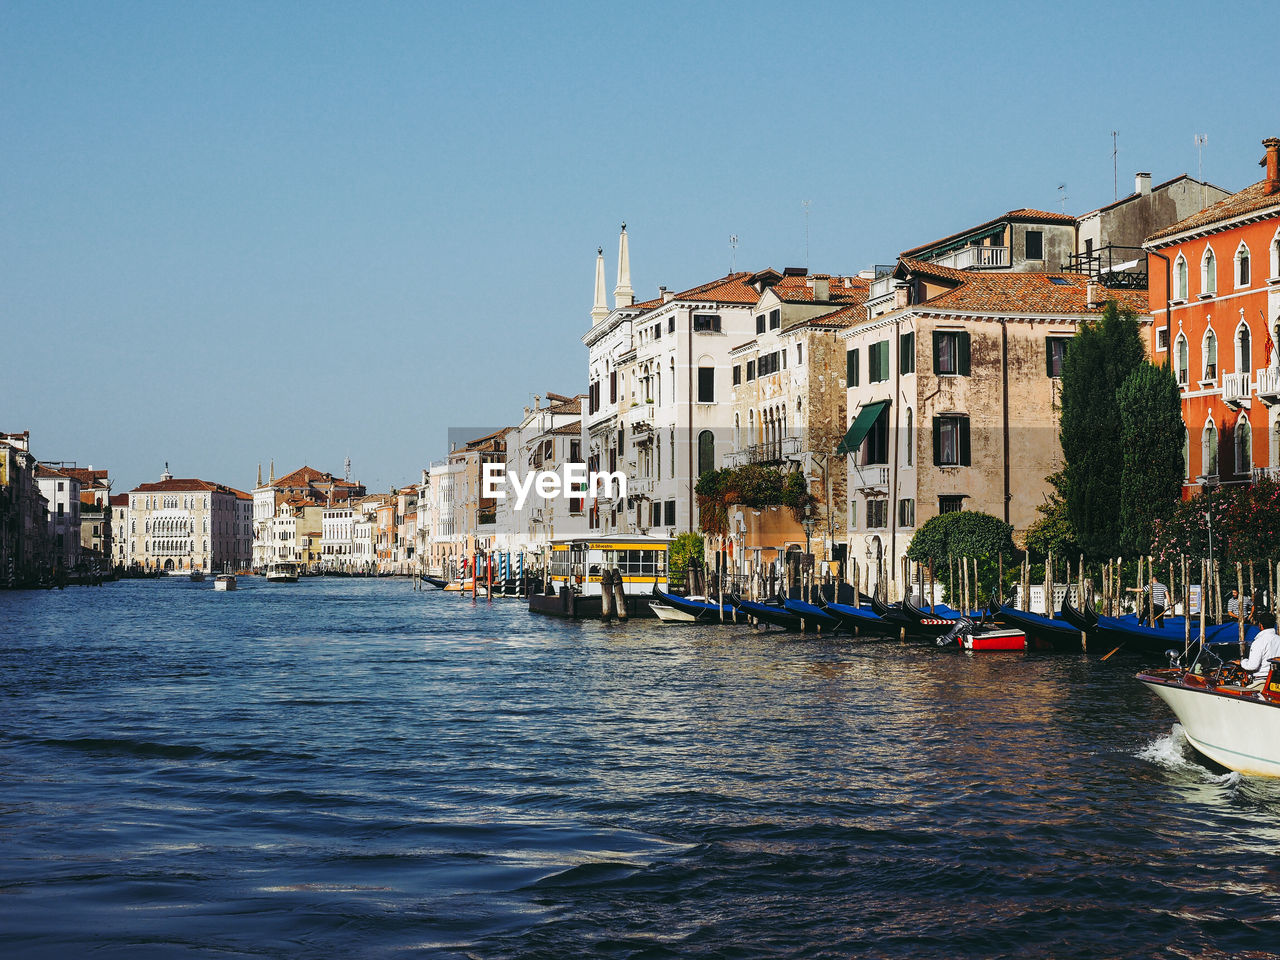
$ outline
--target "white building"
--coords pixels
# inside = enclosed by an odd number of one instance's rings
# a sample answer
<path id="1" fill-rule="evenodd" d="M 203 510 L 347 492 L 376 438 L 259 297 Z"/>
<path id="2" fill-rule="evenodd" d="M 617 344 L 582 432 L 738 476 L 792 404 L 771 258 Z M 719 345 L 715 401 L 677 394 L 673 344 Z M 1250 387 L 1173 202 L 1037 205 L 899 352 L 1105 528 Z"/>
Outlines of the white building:
<path id="1" fill-rule="evenodd" d="M 130 491 L 127 536 L 129 561 L 146 569 L 213 572 L 233 571 L 249 566 L 252 547 L 252 499 L 249 494 L 224 485 L 195 478 L 174 478 L 166 471 L 159 482 L 142 484 Z"/>
<path id="2" fill-rule="evenodd" d="M 40 463 L 36 465 L 35 476 L 39 490 L 48 504 L 48 525 L 54 563 L 67 571 L 74 570 L 81 560 L 80 502 L 80 480 L 57 468 Z"/>

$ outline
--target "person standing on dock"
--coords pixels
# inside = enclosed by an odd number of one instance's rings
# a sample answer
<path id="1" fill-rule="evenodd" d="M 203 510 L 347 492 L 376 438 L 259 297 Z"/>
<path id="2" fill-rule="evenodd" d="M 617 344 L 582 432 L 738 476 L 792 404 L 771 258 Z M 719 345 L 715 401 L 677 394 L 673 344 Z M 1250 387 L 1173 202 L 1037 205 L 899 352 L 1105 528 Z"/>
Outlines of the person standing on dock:
<path id="1" fill-rule="evenodd" d="M 1247 623 L 1252 610 L 1252 603 L 1247 599 L 1241 600 L 1238 589 L 1232 589 L 1230 598 L 1227 605 L 1227 612 L 1230 618 L 1237 621 L 1243 617 Z"/>

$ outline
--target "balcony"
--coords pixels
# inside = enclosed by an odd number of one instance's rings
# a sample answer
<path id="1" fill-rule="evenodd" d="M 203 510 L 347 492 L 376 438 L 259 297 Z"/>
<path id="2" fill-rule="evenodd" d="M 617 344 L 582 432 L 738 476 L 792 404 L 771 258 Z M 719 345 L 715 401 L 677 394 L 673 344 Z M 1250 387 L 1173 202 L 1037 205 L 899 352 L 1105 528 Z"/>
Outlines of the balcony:
<path id="1" fill-rule="evenodd" d="M 859 489 L 878 488 L 888 489 L 890 470 L 889 466 L 866 465 L 860 466 L 854 465 L 851 480 Z"/>
<path id="2" fill-rule="evenodd" d="M 968 269 L 1006 269 L 1010 266 L 1009 248 L 1002 246 L 968 246 L 933 258 L 929 261 L 937 265 L 963 270 Z"/>
<path id="3" fill-rule="evenodd" d="M 1255 482 L 1264 479 L 1280 479 L 1280 467 L 1273 467 L 1256 467 L 1252 468 L 1252 478 Z"/>
<path id="4" fill-rule="evenodd" d="M 788 437 L 771 443 L 756 444 L 734 451 L 725 457 L 724 467 L 734 468 L 750 464 L 763 464 L 780 463 L 803 452 L 800 437 Z"/>
<path id="5" fill-rule="evenodd" d="M 655 404 L 642 401 L 633 404 L 626 412 L 626 421 L 629 427 L 639 427 L 643 429 L 651 428 L 654 418 Z"/>
<path id="6" fill-rule="evenodd" d="M 1269 405 L 1280 403 L 1280 368 L 1269 367 L 1258 371 L 1257 378 L 1256 392 L 1260 400 Z"/>
<path id="7" fill-rule="evenodd" d="M 1251 387 L 1251 372 L 1246 372 L 1223 374 L 1222 379 L 1222 394 L 1224 403 L 1235 408 L 1249 407 L 1250 403 Z"/>

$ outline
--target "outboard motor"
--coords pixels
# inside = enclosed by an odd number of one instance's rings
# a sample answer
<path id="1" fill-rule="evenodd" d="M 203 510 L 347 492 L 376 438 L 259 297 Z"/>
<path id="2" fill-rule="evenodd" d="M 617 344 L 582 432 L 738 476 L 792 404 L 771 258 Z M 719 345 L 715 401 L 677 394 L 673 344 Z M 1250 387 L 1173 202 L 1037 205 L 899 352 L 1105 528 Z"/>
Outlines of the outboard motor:
<path id="1" fill-rule="evenodd" d="M 973 634 L 975 627 L 974 621 L 967 617 L 960 617 L 947 633 L 936 638 L 936 644 L 940 647 L 944 647 L 962 644 L 962 638 Z"/>

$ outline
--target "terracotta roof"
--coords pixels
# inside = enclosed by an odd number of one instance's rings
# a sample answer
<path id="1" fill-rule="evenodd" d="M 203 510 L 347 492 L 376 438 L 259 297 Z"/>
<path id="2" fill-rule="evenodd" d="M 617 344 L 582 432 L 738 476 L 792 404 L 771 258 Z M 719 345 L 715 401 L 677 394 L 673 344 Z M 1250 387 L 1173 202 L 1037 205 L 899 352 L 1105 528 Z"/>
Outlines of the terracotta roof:
<path id="1" fill-rule="evenodd" d="M 829 303 L 865 302 L 870 285 L 870 281 L 857 277 L 838 277 L 819 274 L 810 276 L 786 276 L 770 287 L 781 301 L 792 303 L 815 303 L 814 279 L 826 279 L 829 284 Z"/>
<path id="2" fill-rule="evenodd" d="M 102 486 L 99 481 L 107 479 L 109 472 L 106 470 L 92 470 L 85 468 L 63 468 L 64 473 L 81 481 L 82 485 L 89 486 L 95 484 Z"/>
<path id="3" fill-rule="evenodd" d="M 152 483 L 144 483 L 134 488 L 133 492 L 148 492 L 215 491 L 219 489 L 219 485 L 195 478 L 178 479 L 172 478 Z"/>
<path id="4" fill-rule="evenodd" d="M 849 305 L 823 315 L 805 320 L 788 327 L 787 331 L 806 328 L 843 329 L 866 318 L 866 311 L 863 303 Z"/>
<path id="5" fill-rule="evenodd" d="M 337 479 L 330 474 L 305 466 L 277 479 L 268 485 L 275 486 L 295 486 L 308 485 L 315 482 L 335 481 Z"/>
<path id="6" fill-rule="evenodd" d="M 966 271 L 940 265 L 927 261 L 911 258 L 905 256 L 900 258 L 894 273 L 895 277 L 905 272 L 933 277 L 937 279 L 954 282 L 965 282 L 974 276 L 974 271 Z"/>
<path id="7" fill-rule="evenodd" d="M 1088 307 L 1088 275 L 1080 274 L 974 272 L 965 274 L 965 283 L 913 308 L 924 313 L 934 309 L 964 312 L 1034 314 L 1101 313 L 1103 305 Z M 1128 307 L 1143 315 L 1149 308 L 1147 290 L 1115 290 L 1103 289 L 1100 294 L 1103 301 L 1114 300 L 1122 307 Z"/>
<path id="8" fill-rule="evenodd" d="M 906 257 L 919 252 L 957 240 L 969 234 L 981 232 L 1005 222 L 1042 222 L 1066 224 L 1076 224 L 1076 218 L 1070 215 L 1026 208 L 1013 210 L 988 221 L 902 252 L 899 257 Z"/>
<path id="9" fill-rule="evenodd" d="M 581 407 L 583 396 L 579 396 L 571 399 L 567 398 L 561 401 L 551 404 L 546 410 L 554 414 L 567 414 L 577 415 L 581 414 Z M 548 397 L 554 397 L 557 395 L 548 394 Z"/>
<path id="10" fill-rule="evenodd" d="M 760 295 L 750 283 L 752 275 L 746 272 L 738 272 L 680 293 L 675 296 L 675 300 L 714 302 L 753 305 L 758 302 Z"/>
<path id="11" fill-rule="evenodd" d="M 1241 216 L 1274 208 L 1280 214 L 1280 192 L 1267 192 L 1267 180 L 1262 180 L 1172 225 L 1153 234 L 1147 239 L 1148 243 L 1189 231 L 1206 227 Z"/>
<path id="12" fill-rule="evenodd" d="M 119 494 L 110 496 L 109 501 L 111 506 L 116 507 L 127 507 L 129 503 L 129 499 L 128 494 Z"/>
<path id="13" fill-rule="evenodd" d="M 35 467 L 34 476 L 38 478 L 52 478 L 77 479 L 59 469 L 50 467 L 38 462 Z"/>
<path id="14" fill-rule="evenodd" d="M 542 435 L 563 435 L 576 437 L 581 435 L 582 428 L 580 423 L 568 423 L 553 428 L 544 432 Z"/>

